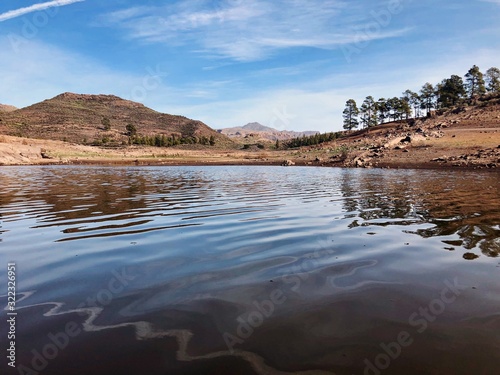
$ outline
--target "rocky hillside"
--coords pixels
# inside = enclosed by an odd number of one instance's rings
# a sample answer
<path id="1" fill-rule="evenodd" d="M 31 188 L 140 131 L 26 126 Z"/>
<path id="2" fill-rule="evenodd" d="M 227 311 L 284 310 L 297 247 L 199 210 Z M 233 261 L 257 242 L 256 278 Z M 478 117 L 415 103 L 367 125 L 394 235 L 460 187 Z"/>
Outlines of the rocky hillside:
<path id="1" fill-rule="evenodd" d="M 53 98 L 15 111 L 0 113 L 0 134 L 31 138 L 59 140 L 80 144 L 100 143 L 104 138 L 108 144 L 120 144 L 128 141 L 126 126 L 131 123 L 137 129 L 137 134 L 145 136 L 160 135 L 183 137 L 214 137 L 217 145 L 226 146 L 233 142 L 225 136 L 217 132 L 201 122 L 181 116 L 159 113 L 138 103 L 122 99 L 112 95 L 88 95 L 69 93 L 64 93 Z"/>
<path id="2" fill-rule="evenodd" d="M 445 167 L 500 168 L 500 97 L 486 97 L 472 105 L 460 107 L 441 113 L 433 113 L 432 117 L 389 123 L 351 133 L 337 141 L 310 148 L 308 153 L 317 155 L 320 164 L 353 167 Z"/>
<path id="3" fill-rule="evenodd" d="M 220 133 L 234 139 L 246 139 L 250 141 L 265 141 L 288 140 L 294 138 L 301 137 L 304 135 L 308 136 L 318 133 L 317 131 L 308 131 L 302 132 L 288 131 L 284 130 L 282 131 L 269 127 L 263 125 L 257 122 L 253 122 L 240 127 L 227 128 L 219 130 Z"/>

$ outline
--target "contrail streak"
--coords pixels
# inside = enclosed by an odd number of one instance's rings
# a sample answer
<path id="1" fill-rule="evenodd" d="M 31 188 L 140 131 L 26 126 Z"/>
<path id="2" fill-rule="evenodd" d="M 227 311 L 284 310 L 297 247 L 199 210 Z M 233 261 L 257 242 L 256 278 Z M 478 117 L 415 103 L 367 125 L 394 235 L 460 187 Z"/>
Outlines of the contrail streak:
<path id="1" fill-rule="evenodd" d="M 75 3 L 85 1 L 83 0 L 56 0 L 43 3 L 35 4 L 31 6 L 9 11 L 4 13 L 0 14 L 0 22 L 10 19 L 18 17 L 32 12 L 39 11 L 54 7 L 58 7 L 68 5 Z"/>

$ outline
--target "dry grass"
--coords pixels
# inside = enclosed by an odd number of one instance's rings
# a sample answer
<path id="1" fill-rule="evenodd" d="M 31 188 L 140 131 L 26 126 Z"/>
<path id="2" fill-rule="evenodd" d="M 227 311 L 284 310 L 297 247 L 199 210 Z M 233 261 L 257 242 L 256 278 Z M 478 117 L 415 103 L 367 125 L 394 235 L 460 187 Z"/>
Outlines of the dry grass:
<path id="1" fill-rule="evenodd" d="M 486 132 L 478 131 L 459 131 L 447 130 L 444 137 L 430 141 L 429 143 L 440 147 L 457 148 L 474 148 L 495 147 L 500 144 L 500 131 L 497 132 L 493 131 Z"/>

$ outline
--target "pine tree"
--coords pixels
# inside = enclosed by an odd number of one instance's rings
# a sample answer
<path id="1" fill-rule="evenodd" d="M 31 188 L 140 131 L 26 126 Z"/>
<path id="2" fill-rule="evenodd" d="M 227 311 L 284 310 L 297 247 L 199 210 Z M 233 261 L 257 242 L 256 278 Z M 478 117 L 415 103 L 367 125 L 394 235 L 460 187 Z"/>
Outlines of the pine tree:
<path id="1" fill-rule="evenodd" d="M 161 147 L 161 136 L 157 134 L 157 135 L 154 136 L 154 146 L 159 147 Z"/>
<path id="2" fill-rule="evenodd" d="M 349 130 L 351 130 L 358 127 L 359 123 L 357 118 L 359 114 L 359 110 L 357 106 L 356 101 L 353 99 L 349 99 L 346 103 L 346 107 L 343 112 L 344 122 L 344 126 L 343 124 L 344 129 Z"/>
<path id="3" fill-rule="evenodd" d="M 466 80 L 466 85 L 467 93 L 469 94 L 469 98 L 471 99 L 476 96 L 480 96 L 485 94 L 486 92 L 484 77 L 478 66 L 474 65 L 468 72 L 465 76 Z"/>
<path id="4" fill-rule="evenodd" d="M 500 93 L 500 69 L 499 69 L 495 67 L 491 67 L 486 73 L 486 80 L 488 85 L 487 88 L 489 92 L 496 93 Z"/>
<path id="5" fill-rule="evenodd" d="M 380 98 L 377 102 L 376 104 L 377 108 L 379 123 L 382 124 L 384 123 L 388 113 L 387 102 L 385 98 Z"/>
<path id="6" fill-rule="evenodd" d="M 127 134 L 130 138 L 131 137 L 135 136 L 137 134 L 137 130 L 134 124 L 129 123 L 129 124 L 126 125 L 126 128 Z"/>
<path id="7" fill-rule="evenodd" d="M 398 108 L 400 112 L 400 117 L 403 118 L 403 117 L 407 120 L 411 117 L 412 111 L 412 107 L 411 107 L 409 98 L 403 97 L 399 99 L 399 104 Z"/>
<path id="8" fill-rule="evenodd" d="M 435 102 L 434 102 L 436 95 L 433 85 L 427 82 L 422 88 L 420 92 L 420 96 L 422 105 L 422 108 L 427 110 L 427 116 L 429 116 L 432 108 L 435 108 Z"/>
<path id="9" fill-rule="evenodd" d="M 462 78 L 456 75 L 452 75 L 449 79 L 445 79 L 438 86 L 438 102 L 442 108 L 447 108 L 451 107 L 456 106 L 459 102 L 466 94 L 466 92 Z"/>
<path id="10" fill-rule="evenodd" d="M 360 109 L 361 117 L 361 122 L 365 128 L 372 127 L 378 125 L 377 114 L 377 107 L 373 97 L 368 95 L 364 101 Z"/>
<path id="11" fill-rule="evenodd" d="M 420 99 L 419 95 L 411 90 L 407 89 L 403 94 L 403 99 L 407 102 L 410 107 L 410 114 L 409 114 L 411 117 L 411 109 L 413 110 L 413 114 L 414 118 L 420 117 L 419 116 L 419 109 Z"/>
<path id="12" fill-rule="evenodd" d="M 388 117 L 390 120 L 391 116 L 393 121 L 396 121 L 402 117 L 401 106 L 400 99 L 396 97 L 395 97 L 388 99 L 386 102 L 386 106 L 388 114 Z"/>

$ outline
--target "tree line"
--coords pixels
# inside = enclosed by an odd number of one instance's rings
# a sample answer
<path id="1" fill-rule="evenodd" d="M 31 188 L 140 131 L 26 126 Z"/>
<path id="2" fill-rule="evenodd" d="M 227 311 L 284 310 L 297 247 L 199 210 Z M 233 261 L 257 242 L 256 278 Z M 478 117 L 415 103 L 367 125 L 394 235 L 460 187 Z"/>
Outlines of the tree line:
<path id="1" fill-rule="evenodd" d="M 209 137 L 205 136 L 198 137 L 192 136 L 177 136 L 174 134 L 168 136 L 164 134 L 146 135 L 138 134 L 137 127 L 133 124 L 130 123 L 125 126 L 129 145 L 141 145 L 161 147 L 169 147 L 184 144 L 197 144 L 214 146 L 216 142 L 214 134 Z M 111 128 L 111 124 L 109 119 L 104 116 L 101 122 L 104 130 L 109 131 Z M 100 140 L 94 141 L 93 144 L 98 145 L 110 143 L 112 140 L 108 137 L 104 137 Z M 122 143 L 126 145 L 126 142 Z"/>
<path id="2" fill-rule="evenodd" d="M 294 148 L 298 147 L 307 146 L 317 145 L 326 142 L 332 141 L 341 137 L 341 132 L 332 132 L 328 133 L 321 134 L 319 133 L 309 136 L 304 135 L 301 137 L 294 138 L 284 142 L 282 142 L 284 148 Z M 280 148 L 278 140 L 275 148 Z"/>
<path id="3" fill-rule="evenodd" d="M 199 137 L 176 137 L 175 135 L 167 136 L 163 134 L 158 136 L 158 134 L 153 136 L 139 135 L 129 136 L 129 144 L 139 145 L 143 145 L 161 147 L 167 147 L 184 144 L 197 144 L 214 146 L 216 142 L 215 138 L 212 134 L 210 137 L 203 136 Z"/>
<path id="4" fill-rule="evenodd" d="M 433 109 L 446 109 L 455 107 L 472 101 L 488 93 L 500 94 L 500 69 L 493 67 L 487 70 L 486 74 L 482 73 L 478 66 L 474 65 L 464 76 L 465 80 L 455 74 L 435 85 L 428 82 L 424 84 L 418 93 L 408 90 L 404 91 L 401 97 L 383 98 L 376 100 L 371 96 L 367 96 L 359 108 L 354 99 L 349 99 L 346 103 L 343 113 L 343 128 L 347 130 L 357 129 L 360 124 L 365 128 L 376 126 L 389 121 L 396 121 L 406 119 L 422 117 L 424 113 L 429 117 Z"/>

